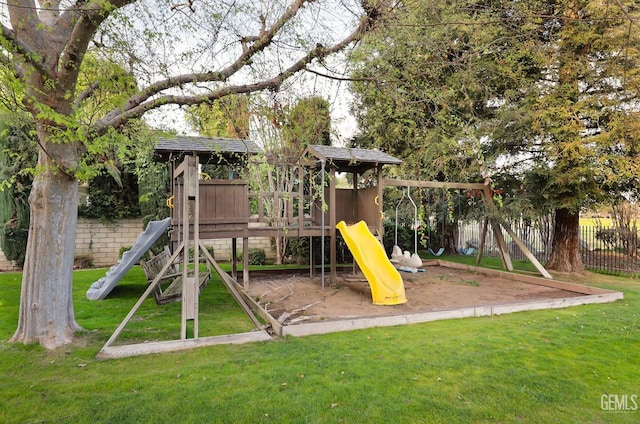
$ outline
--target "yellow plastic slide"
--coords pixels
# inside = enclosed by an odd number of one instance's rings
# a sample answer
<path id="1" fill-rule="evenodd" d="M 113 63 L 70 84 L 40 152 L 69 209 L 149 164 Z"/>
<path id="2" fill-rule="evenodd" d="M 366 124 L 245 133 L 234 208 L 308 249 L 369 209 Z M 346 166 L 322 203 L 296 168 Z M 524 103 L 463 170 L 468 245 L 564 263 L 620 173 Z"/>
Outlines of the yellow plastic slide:
<path id="1" fill-rule="evenodd" d="M 336 228 L 340 230 L 341 234 L 358 265 L 367 279 L 371 288 L 373 303 L 377 305 L 392 305 L 401 304 L 407 302 L 403 281 L 401 275 L 389 260 L 382 245 L 369 230 L 365 222 L 361 221 L 353 225 L 347 225 L 343 220 L 337 224 Z"/>

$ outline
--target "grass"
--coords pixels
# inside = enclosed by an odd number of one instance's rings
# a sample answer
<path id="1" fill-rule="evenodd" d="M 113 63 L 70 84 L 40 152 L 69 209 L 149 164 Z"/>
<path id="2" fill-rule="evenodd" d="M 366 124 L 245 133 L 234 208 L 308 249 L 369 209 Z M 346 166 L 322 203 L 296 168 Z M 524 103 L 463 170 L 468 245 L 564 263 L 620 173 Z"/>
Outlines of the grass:
<path id="1" fill-rule="evenodd" d="M 76 317 L 86 330 L 74 345 L 50 353 L 38 347 L 0 342 L 0 422 L 15 423 L 45 422 L 84 423 L 203 423 L 376 423 L 383 422 L 406 423 L 634 423 L 640 421 L 640 411 L 613 412 L 601 410 L 602 395 L 640 396 L 640 284 L 638 280 L 592 274 L 574 279 L 591 285 L 625 291 L 625 299 L 612 304 L 590 305 L 557 310 L 536 311 L 486 318 L 455 320 L 299 338 L 286 338 L 275 342 L 207 347 L 189 351 L 97 362 L 94 356 L 145 288 L 141 270 L 134 268 L 105 301 L 89 302 L 83 296 L 87 288 L 104 270 L 79 271 L 75 273 L 74 294 Z M 250 324 L 218 281 L 212 281 L 202 293 L 207 316 L 199 322 L 208 334 L 246 330 Z M 150 301 L 141 312 L 140 326 L 129 337 L 151 339 L 173 337 L 179 317 L 178 304 L 160 308 Z M 0 340 L 7 340 L 15 329 L 18 309 L 20 274 L 0 274 Z"/>
<path id="2" fill-rule="evenodd" d="M 614 220 L 610 218 L 580 218 L 579 223 L 580 226 L 593 227 L 597 227 L 601 226 L 605 228 L 611 227 L 614 223 Z M 632 225 L 635 225 L 636 227 L 640 226 L 640 220 L 636 220 L 632 222 Z"/>

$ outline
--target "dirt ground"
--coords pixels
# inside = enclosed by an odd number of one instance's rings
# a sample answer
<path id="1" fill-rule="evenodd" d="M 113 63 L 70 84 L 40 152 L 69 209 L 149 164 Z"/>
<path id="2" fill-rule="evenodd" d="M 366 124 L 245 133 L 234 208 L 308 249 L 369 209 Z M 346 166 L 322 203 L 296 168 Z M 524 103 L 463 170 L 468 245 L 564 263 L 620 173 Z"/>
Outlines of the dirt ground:
<path id="1" fill-rule="evenodd" d="M 438 266 L 424 266 L 425 272 L 411 273 L 401 273 L 404 282 L 406 296 L 408 300 L 405 304 L 390 306 L 379 306 L 372 303 L 370 286 L 362 274 L 354 275 L 351 271 L 338 274 L 337 284 L 329 287 L 329 277 L 325 276 L 325 288 L 323 291 L 320 277 L 310 278 L 307 272 L 295 274 L 252 276 L 248 294 L 255 299 L 273 316 L 284 324 L 315 320 L 378 316 L 432 311 L 464 307 L 507 303 L 533 299 L 547 299 L 580 296 L 580 294 L 543 286 L 486 276 L 482 274 Z"/>

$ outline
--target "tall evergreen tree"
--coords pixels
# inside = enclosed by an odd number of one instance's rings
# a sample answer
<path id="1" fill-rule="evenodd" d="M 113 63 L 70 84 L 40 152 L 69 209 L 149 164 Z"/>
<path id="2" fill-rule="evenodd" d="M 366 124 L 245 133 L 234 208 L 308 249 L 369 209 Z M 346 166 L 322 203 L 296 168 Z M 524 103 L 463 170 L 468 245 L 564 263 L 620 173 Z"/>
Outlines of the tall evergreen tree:
<path id="1" fill-rule="evenodd" d="M 578 237 L 580 209 L 601 201 L 613 202 L 625 191 L 639 188 L 637 176 L 640 172 L 640 133 L 632 131 L 640 115 L 638 103 L 640 89 L 640 39 L 637 31 L 630 31 L 633 27 L 632 15 L 639 16 L 640 10 L 630 2 L 619 2 L 611 6 L 595 0 L 559 0 L 554 2 L 542 2 L 539 6 L 542 13 L 538 18 L 524 17 L 531 28 L 538 28 L 530 42 L 546 59 L 539 79 L 522 85 L 518 96 L 505 96 L 493 122 L 484 129 L 492 141 L 488 146 L 492 155 L 500 157 L 504 163 L 502 172 L 511 176 L 520 175 L 525 193 L 540 212 L 554 211 L 555 221 L 551 255 L 546 267 L 554 270 L 579 272 L 583 270 Z"/>
<path id="2" fill-rule="evenodd" d="M 33 178 L 32 173 L 36 162 L 37 140 L 34 133 L 34 127 L 30 119 L 17 113 L 4 112 L 0 117 L 0 226 L 0 246 L 5 256 L 9 260 L 14 261 L 17 266 L 22 267 L 24 263 L 29 225 L 29 208 L 28 199 Z"/>
<path id="3" fill-rule="evenodd" d="M 556 228 L 549 268 L 564 271 L 582 271 L 577 235 L 579 208 L 637 183 L 638 170 L 636 126 L 639 65 L 637 19 L 639 10 L 633 1 L 620 1 L 608 5 L 596 0 L 522 1 L 467 1 L 416 3 L 399 10 L 393 20 L 387 21 L 385 37 L 374 35 L 367 38 L 356 58 L 356 108 L 363 132 L 361 141 L 385 148 L 406 159 L 405 175 L 423 178 L 439 177 L 463 181 L 483 170 L 483 163 L 492 164 L 492 178 L 515 183 L 517 199 L 542 213 L 556 211 Z"/>

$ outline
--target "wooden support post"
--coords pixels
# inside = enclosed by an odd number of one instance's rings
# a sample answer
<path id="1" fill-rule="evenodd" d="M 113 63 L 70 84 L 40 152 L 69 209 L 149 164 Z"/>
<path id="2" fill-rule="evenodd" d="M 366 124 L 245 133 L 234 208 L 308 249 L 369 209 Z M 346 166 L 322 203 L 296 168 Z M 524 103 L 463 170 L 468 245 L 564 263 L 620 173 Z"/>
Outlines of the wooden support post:
<path id="1" fill-rule="evenodd" d="M 352 175 L 353 184 L 352 195 L 352 204 L 353 208 L 352 213 L 354 217 L 354 223 L 360 221 L 361 217 L 358 205 L 358 178 L 359 176 L 357 172 L 353 172 Z M 352 274 L 355 275 L 357 274 L 359 269 L 356 261 L 354 259 L 352 270 Z M 368 226 L 373 223 L 367 223 Z"/>
<path id="2" fill-rule="evenodd" d="M 476 259 L 476 265 L 480 264 L 484 249 L 488 230 L 489 221 L 488 217 L 485 217 L 483 221 L 481 233 L 480 246 L 479 244 L 478 253 Z"/>
<path id="3" fill-rule="evenodd" d="M 336 268 L 337 264 L 336 227 L 337 224 L 336 219 L 336 180 L 335 182 L 336 174 L 336 169 L 331 166 L 329 176 L 329 223 L 330 245 L 330 281 L 331 285 L 335 285 L 337 281 L 337 273 Z M 324 267 L 324 264 L 320 265 Z"/>
<path id="4" fill-rule="evenodd" d="M 482 190 L 482 199 L 486 209 L 486 213 L 493 232 L 495 241 L 502 259 L 503 265 L 508 271 L 513 271 L 513 267 L 507 246 L 499 224 L 496 219 L 491 217 L 493 211 L 493 207 L 491 191 L 489 187 L 485 186 Z"/>
<path id="5" fill-rule="evenodd" d="M 104 349 L 110 346 L 114 342 L 131 319 L 141 306 L 142 304 L 156 288 L 160 282 L 162 277 L 174 263 L 178 256 L 184 249 L 184 244 L 180 244 L 170 258 L 159 272 L 154 280 L 150 283 L 145 291 L 123 320 L 103 347 Z"/>
<path id="6" fill-rule="evenodd" d="M 182 239 L 185 246 L 183 250 L 182 262 L 181 269 L 183 282 L 186 282 L 188 278 L 188 264 L 189 250 L 191 246 L 190 241 L 189 199 L 187 187 L 190 184 L 189 179 L 190 174 L 187 169 L 188 165 L 188 156 L 178 168 L 179 171 L 183 178 L 183 186 L 181 203 L 182 207 Z M 184 340 L 187 338 L 187 320 L 186 316 L 187 308 L 184 301 L 181 304 L 181 339 Z M 182 290 L 184 291 L 184 286 Z"/>
<path id="7" fill-rule="evenodd" d="M 502 228 L 503 226 L 512 239 L 525 255 L 533 264 L 536 268 L 545 278 L 549 279 L 553 279 L 550 273 L 544 268 L 533 254 L 507 224 L 502 224 Z"/>
<path id="8" fill-rule="evenodd" d="M 243 286 L 245 290 L 249 290 L 249 238 L 244 236 L 243 241 Z"/>
<path id="9" fill-rule="evenodd" d="M 513 271 L 513 267 L 507 245 L 501 230 L 500 224 L 494 219 L 490 218 L 489 220 L 491 225 L 494 236 L 495 241 L 502 259 L 503 264 L 505 268 L 509 271 Z"/>
<path id="10" fill-rule="evenodd" d="M 182 270 L 183 285 L 182 290 L 181 339 L 187 339 L 187 321 L 193 321 L 193 338 L 198 338 L 198 278 L 193 276 L 199 273 L 199 207 L 199 197 L 198 157 L 194 156 L 187 156 L 179 168 L 183 176 L 183 197 L 182 201 L 183 211 L 183 241 L 185 247 L 183 251 Z M 192 229 L 193 233 L 193 270 L 190 270 L 190 263 L 189 258 L 191 245 L 190 234 Z"/>
<path id="11" fill-rule="evenodd" d="M 313 243 L 314 241 L 313 236 L 309 236 L 309 253 L 310 273 L 310 278 L 313 278 L 315 275 L 315 264 L 316 266 L 314 251 L 313 247 Z"/>
<path id="12" fill-rule="evenodd" d="M 381 243 L 382 243 L 384 231 L 384 225 L 383 202 L 383 186 L 382 169 L 382 165 L 378 163 L 377 170 L 377 195 L 376 197 L 377 201 L 377 205 L 379 220 L 377 224 L 378 230 L 378 237 Z"/>
<path id="13" fill-rule="evenodd" d="M 237 238 L 232 238 L 231 241 L 231 247 L 232 269 L 232 278 L 236 281 L 238 281 L 237 262 Z"/>
<path id="14" fill-rule="evenodd" d="M 297 205 L 298 205 L 297 211 L 298 217 L 298 227 L 301 235 L 304 225 L 304 196 L 305 174 L 302 166 L 298 165 L 298 201 Z"/>

